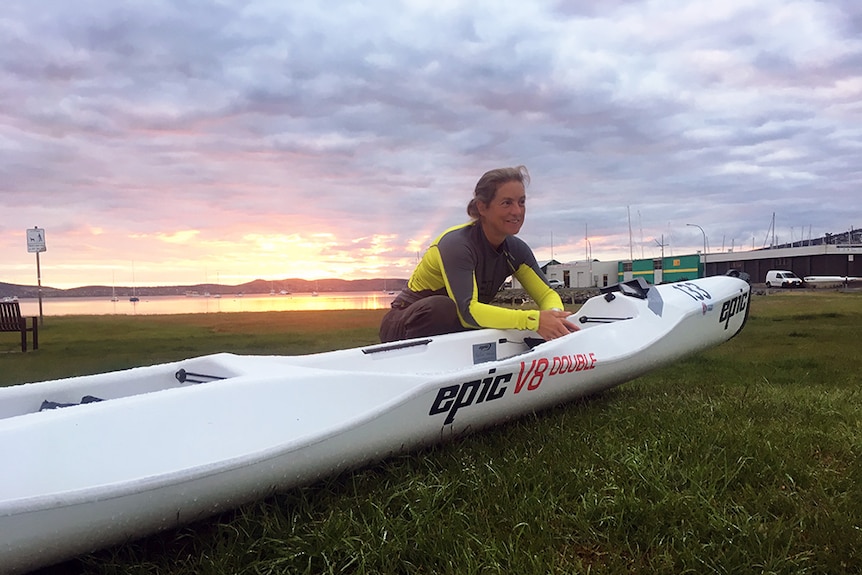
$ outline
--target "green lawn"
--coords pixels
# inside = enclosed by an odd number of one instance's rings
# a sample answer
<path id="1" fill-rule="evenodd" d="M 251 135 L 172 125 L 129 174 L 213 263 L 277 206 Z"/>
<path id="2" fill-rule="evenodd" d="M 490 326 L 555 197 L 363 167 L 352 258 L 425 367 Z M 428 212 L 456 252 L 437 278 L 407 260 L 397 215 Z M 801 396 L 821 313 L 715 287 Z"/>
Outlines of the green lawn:
<path id="1" fill-rule="evenodd" d="M 819 291 L 754 297 L 749 325 L 732 341 L 603 393 L 464 438 L 320 481 L 200 522 L 65 563 L 50 573 L 135 574 L 391 573 L 789 573 L 862 573 L 862 397 L 858 361 L 862 331 L 862 295 Z M 46 318 L 39 352 L 20 354 L 13 334 L 3 334 L 10 353 L 0 353 L 0 382 L 7 384 L 155 363 L 218 351 L 297 354 L 374 343 L 382 311 L 352 311 L 170 316 Z"/>

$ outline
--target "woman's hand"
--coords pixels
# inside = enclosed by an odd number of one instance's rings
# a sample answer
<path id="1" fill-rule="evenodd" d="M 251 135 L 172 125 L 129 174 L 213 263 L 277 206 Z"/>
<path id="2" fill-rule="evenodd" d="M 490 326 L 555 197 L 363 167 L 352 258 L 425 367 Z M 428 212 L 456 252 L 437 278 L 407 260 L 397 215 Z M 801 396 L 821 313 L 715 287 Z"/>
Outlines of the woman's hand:
<path id="1" fill-rule="evenodd" d="M 558 338 L 580 329 L 580 328 L 566 319 L 571 315 L 569 312 L 552 309 L 548 310 L 544 310 L 540 312 L 539 325 L 537 332 L 543 339 L 550 340 Z"/>

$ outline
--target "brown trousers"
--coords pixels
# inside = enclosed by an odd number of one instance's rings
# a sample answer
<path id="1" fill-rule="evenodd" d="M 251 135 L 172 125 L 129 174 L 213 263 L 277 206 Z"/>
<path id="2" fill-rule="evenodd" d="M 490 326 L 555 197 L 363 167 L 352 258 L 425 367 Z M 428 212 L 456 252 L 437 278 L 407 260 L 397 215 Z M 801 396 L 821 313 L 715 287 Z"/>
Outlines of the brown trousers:
<path id="1" fill-rule="evenodd" d="M 434 295 L 419 300 L 405 307 L 401 307 L 402 303 L 397 300 L 393 303 L 393 307 L 384 317 L 381 323 L 379 334 L 382 343 L 408 339 L 426 337 L 468 330 L 459 321 L 455 303 L 448 296 L 440 295 Z"/>

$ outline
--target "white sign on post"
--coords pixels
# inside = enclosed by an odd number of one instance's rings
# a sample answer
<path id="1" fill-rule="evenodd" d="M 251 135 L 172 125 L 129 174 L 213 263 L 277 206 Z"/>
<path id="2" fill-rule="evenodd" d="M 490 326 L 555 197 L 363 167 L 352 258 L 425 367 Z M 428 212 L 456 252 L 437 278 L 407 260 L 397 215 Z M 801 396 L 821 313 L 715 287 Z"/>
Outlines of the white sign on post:
<path id="1" fill-rule="evenodd" d="M 34 253 L 45 252 L 46 250 L 45 230 L 40 228 L 34 228 L 32 229 L 27 229 L 27 249 L 29 253 Z"/>

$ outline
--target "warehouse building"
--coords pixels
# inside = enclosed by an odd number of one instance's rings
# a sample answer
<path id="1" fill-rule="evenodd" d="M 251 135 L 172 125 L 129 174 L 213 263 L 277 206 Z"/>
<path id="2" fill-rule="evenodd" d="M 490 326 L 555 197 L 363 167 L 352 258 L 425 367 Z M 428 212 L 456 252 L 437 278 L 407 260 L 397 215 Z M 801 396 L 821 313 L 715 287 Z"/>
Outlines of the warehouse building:
<path id="1" fill-rule="evenodd" d="M 543 268 L 548 278 L 561 280 L 564 287 L 572 288 L 587 287 L 600 287 L 641 277 L 651 284 L 675 282 L 700 277 L 726 274 L 730 269 L 748 274 L 752 283 L 764 283 L 767 271 L 775 269 L 792 271 L 801 278 L 808 276 L 839 276 L 862 277 L 862 230 L 853 230 L 839 235 L 827 235 L 821 238 L 769 248 L 747 251 L 733 251 L 704 254 L 700 253 L 656 258 L 602 262 L 596 260 L 561 263 L 554 260 L 544 263 Z"/>

